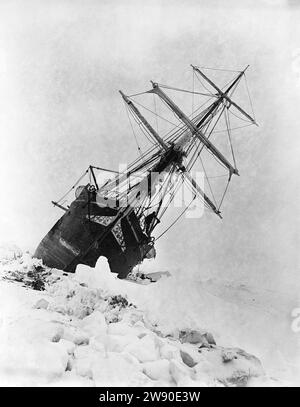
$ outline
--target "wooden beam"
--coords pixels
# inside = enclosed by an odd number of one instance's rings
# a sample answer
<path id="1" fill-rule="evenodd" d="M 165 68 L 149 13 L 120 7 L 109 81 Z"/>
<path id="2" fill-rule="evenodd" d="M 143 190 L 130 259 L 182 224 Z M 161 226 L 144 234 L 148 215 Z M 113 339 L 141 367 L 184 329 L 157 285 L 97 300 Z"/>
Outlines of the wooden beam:
<path id="1" fill-rule="evenodd" d="M 157 94 L 171 109 L 184 124 L 188 127 L 192 134 L 199 138 L 199 139 L 213 154 L 221 162 L 228 168 L 231 174 L 238 174 L 238 172 L 216 147 L 209 141 L 203 133 L 185 114 L 161 89 L 157 84 L 152 82 L 153 87 L 152 92 Z"/>
<path id="2" fill-rule="evenodd" d="M 54 201 L 51 201 L 51 202 L 53 205 L 58 207 L 63 210 L 67 212 L 69 209 L 61 205 Z"/>
<path id="3" fill-rule="evenodd" d="M 129 106 L 142 123 L 151 134 L 156 140 L 163 149 L 167 151 L 169 149 L 167 145 L 164 141 L 159 135 L 153 128 L 150 124 L 144 117 L 130 99 L 120 90 L 121 91 L 119 91 L 122 96 L 124 100 Z"/>
<path id="4" fill-rule="evenodd" d="M 253 118 L 238 105 L 233 101 L 229 98 L 228 93 L 244 74 L 244 73 L 249 66 L 249 65 L 241 72 L 240 73 L 230 86 L 227 88 L 225 92 L 224 92 L 211 80 L 201 71 L 198 67 L 191 65 L 193 69 L 197 72 L 217 91 L 220 96 L 221 97 L 225 99 L 241 113 L 249 120 L 254 124 L 258 125 L 257 124 Z"/>

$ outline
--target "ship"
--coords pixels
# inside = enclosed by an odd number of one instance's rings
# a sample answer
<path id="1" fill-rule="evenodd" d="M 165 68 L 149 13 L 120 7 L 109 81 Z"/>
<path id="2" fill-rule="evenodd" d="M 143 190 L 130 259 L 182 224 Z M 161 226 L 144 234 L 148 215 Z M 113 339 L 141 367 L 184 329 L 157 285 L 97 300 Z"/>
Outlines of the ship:
<path id="1" fill-rule="evenodd" d="M 177 88 L 151 81 L 150 89 L 131 96 L 119 91 L 129 116 L 151 143 L 149 148 L 142 152 L 139 147 L 139 156 L 123 171 L 117 171 L 97 166 L 90 165 L 79 180 L 71 188 L 66 194 L 76 194 L 68 206 L 64 204 L 64 197 L 52 203 L 64 213 L 42 240 L 35 251 L 34 257 L 41 259 L 46 266 L 74 273 L 78 264 L 94 267 L 100 255 L 106 257 L 111 271 L 121 279 L 128 278 L 132 271 L 146 259 L 150 259 L 156 256 L 155 244 L 158 238 L 155 233 L 157 227 L 162 228 L 164 216 L 181 185 L 186 184 L 192 193 L 190 204 L 186 204 L 182 211 L 166 229 L 160 233 L 159 238 L 169 230 L 188 208 L 194 200 L 200 200 L 204 208 L 221 218 L 221 205 L 233 176 L 239 175 L 232 145 L 232 128 L 229 121 L 231 113 L 243 121 L 243 125 L 237 129 L 251 125 L 257 125 L 253 111 L 251 115 L 232 98 L 234 93 L 245 76 L 247 68 L 235 71 L 226 87 L 218 86 L 203 67 L 191 65 L 191 73 L 204 87 L 204 91 Z M 207 191 L 193 176 L 191 170 L 205 152 L 225 171 L 226 186 L 219 203 L 214 199 L 210 185 Z M 134 101 L 141 94 L 157 99 L 170 111 L 178 123 L 165 134 L 160 133 L 141 110 L 140 105 Z M 168 90 L 205 98 L 206 102 L 189 114 L 185 113 L 169 95 Z M 227 157 L 217 146 L 218 140 L 213 139 L 216 134 L 216 126 L 222 119 L 226 126 L 222 131 L 227 134 L 230 147 L 231 157 Z M 105 182 L 99 183 L 99 173 L 106 173 L 109 177 Z M 203 167 L 205 180 L 209 182 L 209 177 Z M 83 183 L 84 176 L 88 180 Z"/>

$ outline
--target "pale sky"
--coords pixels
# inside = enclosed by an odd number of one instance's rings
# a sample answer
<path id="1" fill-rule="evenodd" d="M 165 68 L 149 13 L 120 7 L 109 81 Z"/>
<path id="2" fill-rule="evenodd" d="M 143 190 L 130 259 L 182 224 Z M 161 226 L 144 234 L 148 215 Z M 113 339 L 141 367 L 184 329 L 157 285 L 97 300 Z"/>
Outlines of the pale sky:
<path id="1" fill-rule="evenodd" d="M 10 1 L 0 0 L 0 90 L 1 202 L 0 241 L 13 241 L 22 246 L 33 249 L 62 214 L 49 203 L 61 196 L 90 164 L 116 169 L 119 163 L 131 162 L 137 155 L 133 138 L 118 90 L 134 93 L 149 88 L 149 79 L 180 85 L 181 77 L 191 64 L 240 69 L 249 63 L 250 69 L 247 75 L 259 127 L 251 127 L 236 137 L 237 155 L 241 177 L 235 178 L 223 208 L 224 219 L 220 221 L 216 216 L 205 216 L 200 219 L 182 219 L 157 246 L 157 258 L 152 264 L 155 269 L 176 269 L 194 278 L 220 277 L 236 281 L 242 281 L 282 290 L 299 282 L 299 136 L 300 48 L 299 9 L 296 1 L 183 1 L 65 1 Z"/>

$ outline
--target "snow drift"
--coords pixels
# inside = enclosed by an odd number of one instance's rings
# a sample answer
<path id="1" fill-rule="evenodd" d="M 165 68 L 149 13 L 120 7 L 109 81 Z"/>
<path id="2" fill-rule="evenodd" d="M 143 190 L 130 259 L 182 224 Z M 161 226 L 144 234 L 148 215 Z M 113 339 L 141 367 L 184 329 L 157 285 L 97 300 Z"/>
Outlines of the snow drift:
<path id="1" fill-rule="evenodd" d="M 236 346 L 224 345 L 231 337 L 222 342 L 222 323 L 216 330 L 216 326 L 221 320 L 221 313 L 234 311 L 226 303 L 191 282 L 185 282 L 185 289 L 190 295 L 182 295 L 182 281 L 175 277 L 164 277 L 155 284 L 142 286 L 119 280 L 109 270 L 108 264 L 104 258 L 99 259 L 96 269 L 80 265 L 73 276 L 58 270 L 44 268 L 39 260 L 32 259 L 30 255 L 11 250 L 4 258 L 1 265 L 0 296 L 1 317 L 0 324 L 0 385 L 51 386 L 228 386 L 274 385 L 275 381 L 267 377 L 259 359 Z"/>

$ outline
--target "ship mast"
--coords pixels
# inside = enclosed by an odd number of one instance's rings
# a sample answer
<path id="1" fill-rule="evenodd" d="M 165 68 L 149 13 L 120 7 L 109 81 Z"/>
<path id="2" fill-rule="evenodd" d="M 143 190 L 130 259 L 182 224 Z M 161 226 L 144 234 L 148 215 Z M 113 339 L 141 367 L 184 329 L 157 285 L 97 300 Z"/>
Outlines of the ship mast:
<path id="1" fill-rule="evenodd" d="M 159 173 L 169 168 L 173 164 L 180 171 L 191 184 L 195 191 L 197 191 L 214 213 L 221 217 L 219 210 L 192 177 L 190 173 L 184 168 L 180 162 L 180 157 L 184 157 L 184 149 L 192 140 L 195 136 L 213 155 L 213 156 L 227 168 L 229 172 L 229 182 L 233 174 L 239 175 L 237 168 L 222 154 L 203 132 L 202 129 L 213 116 L 217 113 L 219 106 L 225 103 L 227 108 L 233 106 L 248 119 L 254 124 L 256 124 L 254 119 L 232 100 L 229 96 L 229 92 L 237 85 L 248 66 L 242 71 L 237 76 L 231 83 L 224 92 L 197 67 L 192 65 L 194 71 L 201 75 L 218 93 L 214 95 L 216 99 L 206 110 L 197 123 L 189 118 L 173 101 L 162 89 L 158 84 L 152 81 L 152 89 L 146 92 L 155 94 L 167 104 L 167 105 L 184 125 L 188 129 L 180 137 L 174 145 L 167 144 L 141 113 L 132 100 L 121 91 L 119 91 L 123 99 L 131 111 L 148 133 L 149 133 L 162 149 L 160 152 L 161 158 L 158 164 L 154 165 L 145 177 L 137 186 L 139 192 L 137 193 L 135 189 L 131 191 L 129 203 L 133 203 L 137 198 L 146 197 L 147 193 L 151 195 L 152 186 L 141 191 L 140 187 L 145 186 L 147 182 L 156 180 L 151 175 L 150 171 Z"/>
<path id="2" fill-rule="evenodd" d="M 223 103 L 224 99 L 230 104 L 235 107 L 249 119 L 254 123 L 255 123 L 254 119 L 229 98 L 228 93 L 238 82 L 240 80 L 248 66 L 246 67 L 244 71 L 240 72 L 236 79 L 232 83 L 224 92 L 220 89 L 205 75 L 200 70 L 200 69 L 192 65 L 193 69 L 200 74 L 204 78 L 218 91 L 217 99 L 210 107 L 200 121 L 196 124 L 177 106 L 161 88 L 158 84 L 151 81 L 153 88 L 150 92 L 157 94 L 170 108 L 175 114 L 188 128 L 191 132 L 191 136 L 196 136 L 213 154 L 223 165 L 228 168 L 230 175 L 234 174 L 239 175 L 238 171 L 208 139 L 200 128 L 205 123 L 206 119 L 215 113 L 219 106 Z M 190 141 L 187 138 L 185 142 Z M 178 143 L 183 142 L 179 140 Z"/>
<path id="3" fill-rule="evenodd" d="M 167 168 L 171 164 L 175 164 L 178 169 L 182 171 L 194 188 L 202 197 L 208 206 L 220 217 L 220 212 L 209 198 L 204 192 L 201 188 L 187 171 L 183 169 L 182 165 L 178 165 L 178 153 L 182 155 L 184 145 L 189 142 L 193 133 L 187 136 L 185 132 L 175 146 L 168 146 L 164 141 L 153 128 L 150 124 L 130 99 L 121 91 L 119 91 L 125 101 L 140 121 L 149 131 L 152 135 L 163 148 L 165 151 L 166 157 L 168 157 L 167 153 L 173 150 L 177 151 L 177 154 L 174 155 L 170 154 L 168 159 L 166 159 L 164 164 L 162 168 Z M 179 114 L 186 118 L 186 124 L 189 129 L 192 124 L 193 128 L 191 129 L 195 130 L 194 125 L 174 103 L 168 98 L 170 104 L 177 107 Z M 144 185 L 146 180 L 146 182 L 154 182 L 153 176 L 151 179 L 151 174 L 148 174 L 145 179 L 141 181 L 140 185 Z M 216 148 L 205 138 L 207 144 L 211 145 L 211 149 Z M 155 174 L 156 170 L 155 167 L 151 169 Z M 234 168 L 232 166 L 232 171 L 236 173 Z M 196 132 L 200 131 L 196 127 Z M 226 160 L 224 156 L 224 161 Z"/>
<path id="4" fill-rule="evenodd" d="M 257 124 L 253 118 L 238 105 L 230 98 L 229 98 L 228 94 L 229 92 L 241 78 L 244 74 L 247 69 L 248 69 L 249 65 L 247 65 L 245 69 L 242 71 L 240 73 L 230 86 L 229 86 L 225 92 L 224 92 L 212 81 L 201 71 L 198 67 L 191 65 L 194 71 L 200 74 L 216 91 L 217 89 L 219 99 L 224 99 L 230 103 L 228 104 L 233 106 L 248 119 L 254 124 L 257 125 Z"/>

